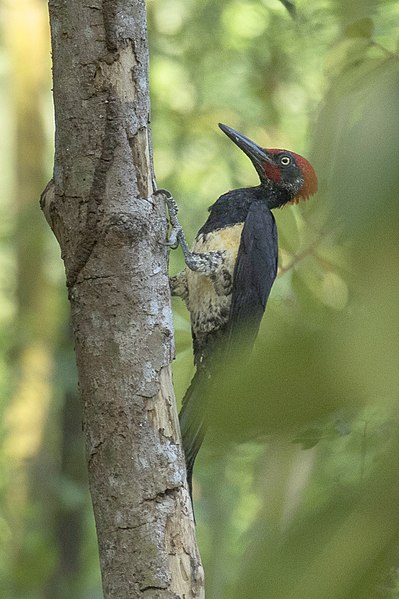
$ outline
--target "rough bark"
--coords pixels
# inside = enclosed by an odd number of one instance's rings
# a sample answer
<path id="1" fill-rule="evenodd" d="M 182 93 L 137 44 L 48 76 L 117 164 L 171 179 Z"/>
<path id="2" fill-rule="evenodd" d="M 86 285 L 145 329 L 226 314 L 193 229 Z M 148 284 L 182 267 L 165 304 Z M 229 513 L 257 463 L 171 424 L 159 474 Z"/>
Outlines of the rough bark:
<path id="1" fill-rule="evenodd" d="M 170 367 L 173 351 L 173 337 L 166 253 L 159 243 L 167 235 L 163 204 L 153 196 L 151 154 L 149 133 L 148 62 L 145 4 L 142 0 L 92 0 L 89 4 L 77 0 L 49 0 L 52 43 L 55 114 L 56 124 L 54 183 L 47 187 L 41 200 L 45 215 L 60 244 L 69 293 L 81 395 L 83 403 L 89 479 L 97 529 L 105 598 L 122 599 L 135 597 L 184 598 L 203 596 L 203 572 L 196 544 L 190 501 L 185 482 L 185 468 L 180 442 Z"/>

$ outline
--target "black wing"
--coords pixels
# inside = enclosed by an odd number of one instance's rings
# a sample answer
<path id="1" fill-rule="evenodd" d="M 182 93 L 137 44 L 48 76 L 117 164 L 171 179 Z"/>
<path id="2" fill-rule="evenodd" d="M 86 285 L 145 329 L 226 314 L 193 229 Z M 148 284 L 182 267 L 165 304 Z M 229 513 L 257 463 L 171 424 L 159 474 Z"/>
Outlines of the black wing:
<path id="1" fill-rule="evenodd" d="M 243 229 L 233 277 L 232 298 L 229 319 L 229 337 L 231 341 L 236 339 L 240 344 L 244 341 L 252 346 L 256 338 L 269 295 L 277 273 L 278 249 L 277 229 L 273 215 L 264 202 L 254 201 L 250 208 Z"/>

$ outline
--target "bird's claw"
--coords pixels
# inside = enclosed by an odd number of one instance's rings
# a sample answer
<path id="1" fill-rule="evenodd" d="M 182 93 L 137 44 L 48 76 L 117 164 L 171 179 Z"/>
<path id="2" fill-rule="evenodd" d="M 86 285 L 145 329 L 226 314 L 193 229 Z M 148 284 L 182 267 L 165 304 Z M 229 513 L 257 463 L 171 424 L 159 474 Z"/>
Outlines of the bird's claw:
<path id="1" fill-rule="evenodd" d="M 172 195 L 168 190 L 161 188 L 160 188 L 155 191 L 154 190 L 154 195 L 160 195 L 164 196 L 169 211 L 171 215 L 176 215 L 178 211 L 178 207 Z"/>
<path id="2" fill-rule="evenodd" d="M 178 207 L 171 193 L 164 189 L 160 189 L 153 193 L 164 196 L 168 210 L 171 229 L 169 240 L 162 242 L 162 245 L 175 249 L 180 245 L 182 249 L 186 263 L 191 270 L 199 270 L 202 266 L 202 261 L 198 266 L 198 259 L 194 258 L 192 253 L 189 248 L 185 238 L 183 230 L 177 217 Z"/>
<path id="3" fill-rule="evenodd" d="M 162 246 L 163 245 L 172 249 L 177 249 L 180 243 L 180 235 L 182 231 L 182 230 L 180 226 L 172 226 L 172 227 L 169 238 L 166 242 L 162 242 Z"/>
<path id="4" fill-rule="evenodd" d="M 168 247 L 172 249 L 177 249 L 180 243 L 180 237 L 182 233 L 182 228 L 177 218 L 178 208 L 175 200 L 172 195 L 168 190 L 164 189 L 157 189 L 153 194 L 164 196 L 165 200 L 168 210 L 169 216 L 169 220 L 172 227 L 170 235 L 167 241 L 158 242 L 163 246 Z"/>
<path id="5" fill-rule="evenodd" d="M 167 241 L 159 241 L 160 244 L 171 249 L 177 249 L 179 245 L 179 241 L 177 237 L 177 232 L 172 231 L 171 235 Z"/>

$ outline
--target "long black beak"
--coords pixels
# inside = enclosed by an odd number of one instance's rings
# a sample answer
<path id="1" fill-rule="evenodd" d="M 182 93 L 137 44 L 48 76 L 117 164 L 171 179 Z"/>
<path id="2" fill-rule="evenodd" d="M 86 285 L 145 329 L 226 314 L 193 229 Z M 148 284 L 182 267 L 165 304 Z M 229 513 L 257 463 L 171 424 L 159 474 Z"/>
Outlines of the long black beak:
<path id="1" fill-rule="evenodd" d="M 267 162 L 271 163 L 272 161 L 266 150 L 262 148 L 248 138 L 234 130 L 234 129 L 219 122 L 219 127 L 251 160 L 259 174 L 259 167 L 264 174 L 264 168 L 261 163 Z"/>

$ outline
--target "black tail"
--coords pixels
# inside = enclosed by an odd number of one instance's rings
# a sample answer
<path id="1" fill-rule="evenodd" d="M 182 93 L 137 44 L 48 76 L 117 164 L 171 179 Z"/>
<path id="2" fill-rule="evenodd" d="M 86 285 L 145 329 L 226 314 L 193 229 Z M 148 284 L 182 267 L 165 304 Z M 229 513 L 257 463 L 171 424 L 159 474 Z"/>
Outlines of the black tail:
<path id="1" fill-rule="evenodd" d="M 207 400 L 207 389 L 209 382 L 209 376 L 205 370 L 201 369 L 196 372 L 187 391 L 183 399 L 182 406 L 179 416 L 183 446 L 185 456 L 187 475 L 187 479 L 191 500 L 192 498 L 192 477 L 195 460 L 204 438 L 206 432 L 207 424 L 206 406 Z"/>

